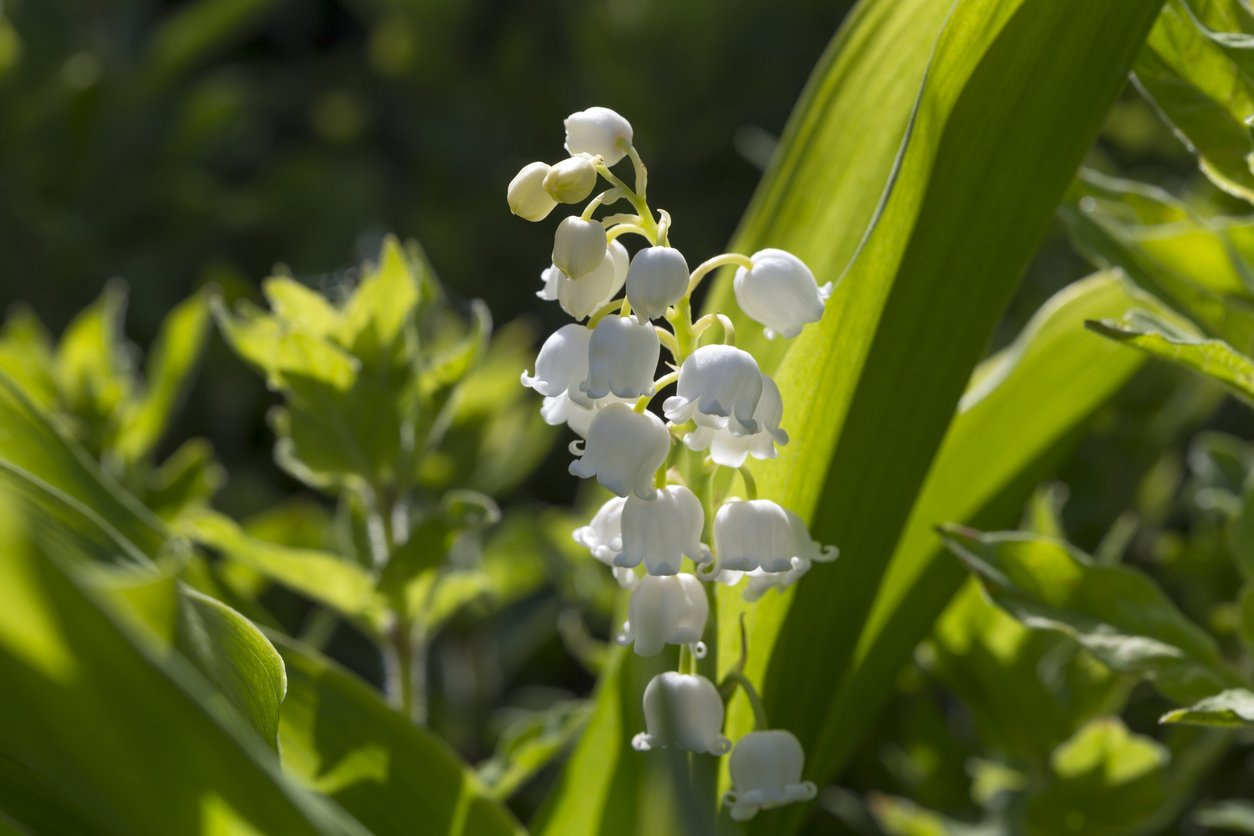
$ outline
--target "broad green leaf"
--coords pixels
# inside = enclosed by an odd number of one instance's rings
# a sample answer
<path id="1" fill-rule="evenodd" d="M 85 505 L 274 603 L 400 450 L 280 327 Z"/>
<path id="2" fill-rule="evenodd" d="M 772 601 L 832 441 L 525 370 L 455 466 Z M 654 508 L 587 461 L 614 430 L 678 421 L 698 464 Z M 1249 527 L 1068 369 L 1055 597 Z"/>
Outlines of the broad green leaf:
<path id="1" fill-rule="evenodd" d="M 1046 790 L 1032 795 L 1028 802 L 1028 833 L 1040 836 L 1076 831 L 1095 836 L 1114 836 L 1125 833 L 1154 814 L 1164 800 L 1164 771 L 1171 758 L 1168 749 L 1151 738 L 1131 733 L 1117 716 L 1092 720 L 1055 749 L 1051 758 L 1052 780 Z"/>
<path id="2" fill-rule="evenodd" d="M 212 446 L 204 438 L 192 438 L 180 445 L 160 466 L 150 473 L 145 482 L 143 496 L 145 505 L 167 522 L 172 522 L 188 509 L 205 505 L 226 481 L 226 470 L 215 460 Z"/>
<path id="3" fill-rule="evenodd" d="M 358 565 L 344 560 L 332 553 L 319 550 L 287 547 L 250 537 L 230 518 L 208 508 L 191 512 L 183 519 L 190 535 L 199 542 L 221 552 L 229 560 L 239 562 L 304 595 L 364 624 L 376 626 L 385 605 L 376 595 L 369 575 Z"/>
<path id="4" fill-rule="evenodd" d="M 331 797 L 378 836 L 408 836 L 416 832 L 462 836 L 489 836 L 524 832 L 508 812 L 491 801 L 471 771 L 437 737 L 417 727 L 382 702 L 377 692 L 320 654 L 282 635 L 270 634 L 287 665 L 288 690 L 279 725 L 284 770 L 317 791 Z"/>
<path id="5" fill-rule="evenodd" d="M 1244 688 L 1227 689 L 1220 693 L 1202 700 L 1190 706 L 1172 711 L 1163 715 L 1159 722 L 1222 727 L 1247 727 L 1254 726 L 1254 693 Z"/>
<path id="6" fill-rule="evenodd" d="M 786 595 L 766 596 L 751 611 L 749 675 L 761 683 L 768 716 L 798 734 L 807 752 L 807 774 L 825 781 L 838 764 L 837 740 L 849 721 L 832 709 L 832 696 L 855 653 L 862 628 L 912 507 L 968 380 L 1016 283 L 1118 91 L 1160 4 L 1152 0 L 1102 4 L 1032 0 L 1008 2 L 959 1 L 937 41 L 896 174 L 873 231 L 828 304 L 824 319 L 795 338 L 776 374 L 794 437 L 777 460 L 753 465 L 760 494 L 785 504 L 812 522 L 814 536 L 840 547 L 844 557 L 830 566 L 818 567 Z M 843 264 L 812 258 L 810 249 L 829 232 L 793 217 L 786 230 L 773 224 L 737 249 L 777 246 L 797 252 L 822 281 L 838 279 Z M 718 665 L 729 664 L 737 640 L 729 633 L 740 604 L 733 592 L 720 591 Z M 796 805 L 752 825 L 794 830 L 810 809 Z M 748 729 L 752 715 L 739 697 L 729 709 L 731 736 Z M 822 201 L 816 184 L 807 183 L 793 199 L 807 203 Z M 827 149 L 809 148 L 804 152 L 822 157 Z M 762 189 L 779 188 L 769 177 Z"/>
<path id="7" fill-rule="evenodd" d="M 501 799 L 509 798 L 514 792 L 556 757 L 586 726 L 593 710 L 592 705 L 585 701 L 572 701 L 557 704 L 548 710 L 527 713 L 509 725 L 500 737 L 493 757 L 479 766 L 476 771 L 492 796 Z"/>
<path id="8" fill-rule="evenodd" d="M 52 341 L 46 329 L 30 308 L 20 304 L 14 306 L 0 331 L 0 368 L 20 383 L 27 393 L 36 403 L 45 408 L 52 408 L 58 398 L 58 391 Z"/>
<path id="9" fill-rule="evenodd" d="M 1097 266 L 1126 269 L 1136 282 L 1194 319 L 1211 334 L 1242 348 L 1254 347 L 1254 306 L 1250 300 L 1250 287 L 1254 280 L 1249 239 L 1254 228 L 1247 219 L 1202 219 L 1189 207 L 1160 189 L 1131 181 L 1118 180 L 1090 171 L 1081 171 L 1060 209 L 1078 248 Z"/>
<path id="10" fill-rule="evenodd" d="M 185 396 L 193 373 L 203 352 L 208 334 L 209 310 L 207 293 L 201 292 L 176 307 L 166 318 L 149 357 L 145 376 L 147 389 L 140 398 L 129 403 L 116 418 L 116 428 L 109 447 L 126 462 L 132 463 L 151 452 L 161 438 L 173 414 Z"/>
<path id="11" fill-rule="evenodd" d="M 384 241 L 378 264 L 368 272 L 345 305 L 338 340 L 347 350 L 371 367 L 384 367 L 404 358 L 397 349 L 405 328 L 412 323 L 414 312 L 420 300 L 421 277 L 414 275 L 414 269 L 397 239 L 389 235 Z"/>
<path id="12" fill-rule="evenodd" d="M 286 677 L 282 659 L 262 633 L 246 618 L 220 601 L 189 588 L 184 588 L 179 595 L 179 625 L 177 646 L 226 696 L 232 705 L 248 722 L 264 743 L 277 751 L 280 706 L 286 691 Z"/>
<path id="13" fill-rule="evenodd" d="M 366 831 L 336 807 L 298 788 L 281 774 L 276 758 L 254 739 L 236 734 L 234 722 L 213 706 L 215 692 L 197 671 L 179 657 L 133 642 L 59 569 L 57 562 L 39 555 L 22 539 L 19 522 L 8 512 L 0 523 L 5 559 L 0 562 L 0 718 L 0 805 L 8 816 L 37 833 L 121 832 L 161 836 L 172 833 L 268 833 L 366 836 Z"/>
<path id="14" fill-rule="evenodd" d="M 276 316 L 293 324 L 296 328 L 317 338 L 336 337 L 342 320 L 339 310 L 320 293 L 286 276 L 278 276 L 266 279 L 261 287 Z"/>
<path id="15" fill-rule="evenodd" d="M 134 559 L 153 558 L 161 552 L 171 533 L 161 521 L 114 483 L 85 452 L 58 432 L 47 416 L 32 405 L 17 383 L 0 371 L 0 469 L 12 477 L 6 481 L 40 503 L 43 497 L 57 497 L 59 507 L 68 503 L 114 534 L 120 544 L 132 544 Z"/>
<path id="16" fill-rule="evenodd" d="M 1063 541 L 1017 532 L 986 534 L 957 526 L 944 526 L 941 533 L 947 547 L 966 564 L 995 603 L 1026 626 L 1039 630 L 1053 630 L 1071 637 L 1114 671 L 1146 677 L 1169 699 L 1189 704 L 1242 683 L 1239 677 L 1221 660 L 1214 640 L 1185 617 L 1150 578 L 1131 568 L 1097 565 Z"/>
<path id="17" fill-rule="evenodd" d="M 1202 171 L 1222 189 L 1247 200 L 1254 200 L 1254 175 L 1250 171 L 1249 158 L 1254 149 L 1248 121 L 1254 114 L 1254 84 L 1218 43 L 1209 38 L 1183 0 L 1171 0 L 1164 7 L 1148 38 L 1134 69 L 1134 79 L 1187 143 L 1198 153 Z"/>
<path id="18" fill-rule="evenodd" d="M 250 305 L 241 304 L 235 313 L 230 313 L 218 299 L 213 300 L 213 312 L 224 335 L 237 353 L 265 373 L 272 387 L 283 390 L 302 383 L 306 388 L 319 385 L 335 393 L 346 393 L 356 381 L 360 362 L 335 344 L 305 331 L 296 330 L 294 325 L 267 314 Z"/>
<path id="19" fill-rule="evenodd" d="M 1248 403 L 1254 403 L 1254 361 L 1222 340 L 1207 338 L 1180 323 L 1134 310 L 1128 317 L 1121 321 L 1107 319 L 1085 323 L 1092 331 L 1155 356 L 1172 361 L 1221 383 L 1232 393 Z"/>

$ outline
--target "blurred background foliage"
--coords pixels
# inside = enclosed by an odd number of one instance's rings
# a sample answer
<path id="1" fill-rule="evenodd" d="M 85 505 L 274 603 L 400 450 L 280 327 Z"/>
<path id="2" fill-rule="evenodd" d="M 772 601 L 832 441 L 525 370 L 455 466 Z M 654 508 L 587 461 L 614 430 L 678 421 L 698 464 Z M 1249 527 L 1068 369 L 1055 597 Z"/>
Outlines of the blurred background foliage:
<path id="1" fill-rule="evenodd" d="M 565 320 L 534 299 L 549 240 L 507 212 L 503 188 L 523 163 L 561 158 L 561 118 L 596 103 L 628 113 L 652 168 L 655 200 L 684 221 L 674 233 L 693 254 L 714 254 L 729 240 L 805 80 L 850 5 L 842 0 L 612 0 L 512 3 L 495 0 L 99 0 L 5 0 L 0 7 L 0 302 L 9 308 L 0 363 L 26 365 L 25 383 L 79 441 L 154 509 L 172 515 L 210 501 L 257 538 L 313 549 L 334 538 L 336 509 L 276 465 L 267 413 L 280 401 L 209 326 L 205 288 L 218 286 L 229 303 L 263 303 L 262 278 L 287 274 L 337 300 L 346 297 L 389 233 L 420 242 L 455 311 L 469 319 L 473 297 L 487 300 L 498 328 L 483 373 L 515 378 L 539 337 Z M 1133 753 L 1126 786 L 1158 768 L 1163 760 L 1148 739 L 1167 703 L 1151 689 L 1110 674 L 1059 636 L 1026 632 L 967 586 L 901 675 L 897 693 L 836 787 L 823 791 L 821 828 L 863 833 L 958 833 L 922 807 L 973 823 L 1029 785 L 1049 831 L 1100 832 L 1093 823 L 1047 822 L 1052 794 L 1081 793 L 1085 751 Z M 574 487 L 560 445 L 530 474 L 480 474 L 507 510 L 502 523 L 484 535 L 481 558 L 487 571 L 527 576 L 508 588 L 523 591 L 470 618 L 453 617 L 431 647 L 431 722 L 527 819 L 543 798 L 546 780 L 528 782 L 528 759 L 541 763 L 577 729 L 610 624 L 614 588 L 569 542 L 570 515 L 540 505 L 569 503 Z M 1186 614 L 1233 646 L 1239 641 L 1231 594 L 1238 582 L 1230 553 L 1254 459 L 1249 409 L 1178 370 L 1150 363 L 1086 429 L 1076 451 L 1025 509 L 1023 530 L 1066 535 L 1078 548 L 1148 570 Z M 1202 217 L 1249 214 L 1249 205 L 1217 189 L 1136 88 L 1129 84 L 1086 164 L 1094 171 L 1160 186 Z M 988 350 L 1004 347 L 1050 295 L 1094 269 L 1094 252 L 1071 242 L 1065 205 Z M 176 327 L 205 345 L 196 382 L 153 405 L 160 337 Z M 325 637 L 327 653 L 381 685 L 383 665 L 367 638 L 341 623 Z M 304 597 L 275 586 L 258 593 L 263 618 L 301 635 L 315 610 Z M 1203 788 L 1203 800 L 1254 793 L 1254 771 L 1235 747 Z M 148 410 L 175 417 L 162 438 L 119 438 L 109 416 Z M 75 389 L 75 363 L 114 382 L 108 392 Z M 1040 685 L 1000 693 L 1008 678 Z M 265 585 L 237 572 L 236 588 Z"/>

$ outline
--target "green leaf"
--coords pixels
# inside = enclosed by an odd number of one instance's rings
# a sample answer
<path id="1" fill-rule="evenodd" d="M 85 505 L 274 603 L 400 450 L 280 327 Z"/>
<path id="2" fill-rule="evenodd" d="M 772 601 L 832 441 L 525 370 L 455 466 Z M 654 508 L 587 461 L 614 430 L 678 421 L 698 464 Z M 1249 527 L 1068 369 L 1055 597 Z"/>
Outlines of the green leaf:
<path id="1" fill-rule="evenodd" d="M 146 374 L 147 389 L 141 397 L 129 403 L 116 420 L 114 436 L 109 447 L 126 462 L 133 463 L 152 451 L 162 436 L 171 418 L 185 396 L 190 385 L 192 375 L 204 350 L 208 334 L 209 316 L 208 295 L 202 291 L 177 307 L 166 317 L 149 357 Z"/>
<path id="2" fill-rule="evenodd" d="M 332 553 L 319 550 L 287 547 L 250 537 L 229 517 L 208 509 L 192 511 L 184 518 L 189 534 L 195 540 L 219 551 L 229 560 L 239 562 L 304 595 L 364 624 L 376 626 L 385 606 L 375 593 L 373 584 L 367 572 L 357 564 L 348 562 Z"/>
<path id="3" fill-rule="evenodd" d="M 214 707 L 215 691 L 190 664 L 145 642 L 134 643 L 51 561 L 33 551 L 21 536 L 20 522 L 9 506 L 0 506 L 0 531 L 5 559 L 0 564 L 0 717 L 0 805 L 8 816 L 37 833 L 121 832 L 162 836 L 172 833 L 228 832 L 367 836 L 364 829 L 332 805 L 300 789 L 282 775 L 274 755 L 253 739 L 238 733 L 233 719 Z"/>
<path id="4" fill-rule="evenodd" d="M 152 36 L 149 59 L 152 73 L 159 77 L 166 77 L 178 74 L 214 50 L 233 40 L 243 37 L 271 9 L 277 5 L 277 0 L 198 0 L 180 7 L 163 21 Z"/>
<path id="5" fill-rule="evenodd" d="M 834 762 L 842 763 L 891 692 L 896 676 L 967 574 L 950 558 L 935 536 L 935 524 L 958 519 L 974 525 L 1005 525 L 1013 523 L 1023 498 L 1070 447 L 1078 428 L 1142 366 L 1144 359 L 1130 352 L 1121 352 L 1082 330 L 1082 323 L 1095 315 L 1117 315 L 1149 300 L 1119 274 L 1102 273 L 1082 280 L 1058 293 L 1040 309 L 1013 344 L 978 367 L 938 453 L 896 547 L 860 637 L 852 670 L 843 677 L 828 713 L 842 719 L 831 735 Z"/>
<path id="6" fill-rule="evenodd" d="M 262 633 L 246 618 L 220 601 L 189 588 L 180 590 L 178 647 L 226 696 L 232 705 L 248 722 L 264 743 L 277 751 L 280 706 L 286 691 L 286 677 L 282 659 Z"/>
<path id="7" fill-rule="evenodd" d="M 130 397 L 135 386 L 134 371 L 123 343 L 122 322 L 126 305 L 126 289 L 120 282 L 110 282 L 96 302 L 79 313 L 63 333 L 57 349 L 55 367 L 62 410 L 69 414 L 75 436 L 95 455 L 101 453 L 114 414 Z"/>
<path id="8" fill-rule="evenodd" d="M 586 726 L 593 711 L 592 705 L 586 701 L 570 701 L 556 704 L 548 710 L 527 713 L 509 725 L 501 735 L 493 757 L 478 767 L 477 774 L 493 797 L 505 800 L 562 752 L 566 747 Z"/>
<path id="9" fill-rule="evenodd" d="M 0 472 L 7 474 L 6 484 L 39 505 L 47 506 L 47 498 L 54 498 L 57 511 L 68 506 L 76 513 L 88 516 L 111 534 L 131 559 L 141 562 L 160 554 L 172 534 L 161 521 L 112 481 L 82 449 L 62 436 L 46 416 L 30 403 L 17 383 L 0 371 Z"/>
<path id="10" fill-rule="evenodd" d="M 1072 637 L 1112 670 L 1146 677 L 1169 699 L 1189 704 L 1242 682 L 1220 658 L 1214 639 L 1188 620 L 1150 578 L 1131 568 L 1096 565 L 1089 558 L 1062 541 L 1019 532 L 986 534 L 951 524 L 940 531 L 945 544 L 977 576 L 986 592 L 997 605 L 1031 629 L 1056 631 Z"/>
<path id="11" fill-rule="evenodd" d="M 1160 723 L 1174 723 L 1220 727 L 1247 727 L 1254 726 L 1254 693 L 1244 688 L 1233 688 L 1204 699 L 1190 706 L 1166 713 L 1160 719 Z"/>
<path id="12" fill-rule="evenodd" d="M 288 669 L 288 691 L 279 725 L 284 770 L 312 788 L 331 797 L 378 836 L 408 836 L 416 832 L 471 836 L 523 833 L 510 814 L 490 800 L 476 778 L 437 737 L 417 727 L 384 704 L 374 690 L 320 654 L 283 635 L 270 634 Z"/>
<path id="13" fill-rule="evenodd" d="M 0 368 L 20 383 L 30 397 L 43 408 L 52 409 L 58 398 L 56 372 L 51 339 L 45 328 L 33 311 L 25 305 L 17 304 L 11 311 L 0 332 Z"/>
<path id="14" fill-rule="evenodd" d="M 215 460 L 212 446 L 204 438 L 192 438 L 183 443 L 156 469 L 150 473 L 145 481 L 143 495 L 144 503 L 163 519 L 171 523 L 187 510 L 205 505 L 226 481 L 226 470 Z"/>
<path id="15" fill-rule="evenodd" d="M 1254 361 L 1222 340 L 1206 338 L 1181 322 L 1168 320 L 1160 316 L 1134 311 L 1122 321 L 1107 319 L 1085 323 L 1089 329 L 1108 338 L 1158 357 L 1169 360 L 1206 376 L 1224 385 L 1229 391 L 1248 403 L 1254 404 Z"/>
<path id="16" fill-rule="evenodd" d="M 340 344 L 370 367 L 386 367 L 406 359 L 399 349 L 406 325 L 411 327 L 415 310 L 420 300 L 421 277 L 415 275 L 413 267 L 395 236 L 387 236 L 384 241 L 378 264 L 367 273 L 344 307 L 339 337 Z"/>
<path id="17" fill-rule="evenodd" d="M 220 300 L 214 299 L 212 308 L 223 334 L 238 354 L 264 372 L 273 388 L 286 389 L 301 385 L 308 392 L 311 386 L 319 386 L 336 393 L 348 392 L 356 380 L 360 362 L 338 346 L 305 331 L 295 330 L 295 325 L 268 315 L 248 304 L 241 304 L 235 313 L 229 312 Z"/>

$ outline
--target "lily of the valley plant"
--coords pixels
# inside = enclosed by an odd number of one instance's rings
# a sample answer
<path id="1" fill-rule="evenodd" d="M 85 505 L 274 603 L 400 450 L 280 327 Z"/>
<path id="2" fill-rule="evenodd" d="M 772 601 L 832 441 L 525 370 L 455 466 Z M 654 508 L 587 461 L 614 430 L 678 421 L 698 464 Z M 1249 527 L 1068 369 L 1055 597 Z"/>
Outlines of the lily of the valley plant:
<path id="1" fill-rule="evenodd" d="M 557 205 L 588 201 L 580 214 L 564 218 L 557 227 L 550 266 L 542 274 L 541 299 L 558 302 L 577 322 L 558 329 L 542 346 L 533 376 L 523 373 L 522 383 L 543 395 L 542 415 L 549 424 L 565 424 L 584 440 L 571 442 L 571 474 L 596 480 L 614 495 L 573 538 L 611 569 L 620 585 L 632 591 L 628 619 L 616 640 L 643 656 L 656 655 L 667 644 L 680 645 L 679 670 L 655 676 L 642 694 L 647 729 L 632 740 L 636 750 L 668 747 L 729 758 L 733 787 L 723 798 L 734 819 L 751 819 L 757 811 L 815 797 L 815 784 L 800 780 L 805 756 L 796 736 L 785 730 L 768 730 L 757 693 L 736 669 L 718 686 L 695 671 L 694 660 L 704 657 L 710 593 L 703 581 L 743 586 L 748 602 L 794 583 L 816 563 L 834 560 L 838 550 L 816 543 L 799 515 L 757 494 L 746 458 L 773 459 L 790 437 L 780 426 L 785 410 L 777 387 L 751 354 L 736 347 L 732 321 L 718 313 L 692 320 L 691 296 L 706 275 L 723 265 L 737 266 L 734 289 L 738 305 L 771 338 L 791 338 L 822 317 L 832 285 L 819 286 L 810 270 L 795 256 L 777 249 L 717 255 L 690 270 L 686 257 L 671 244 L 671 215 L 647 205 L 647 171 L 634 145 L 631 124 L 613 110 L 594 106 L 565 120 L 567 159 L 551 166 L 539 161 L 526 166 L 508 186 L 512 212 L 533 222 L 546 218 Z M 757 717 L 757 729 L 734 744 L 722 735 L 724 702 L 740 685 Z M 628 157 L 634 170 L 634 188 L 611 170 Z M 676 392 L 662 402 L 661 416 L 648 409 L 654 397 L 673 384 Z M 619 238 L 642 237 L 645 245 L 631 257 Z M 727 496 L 734 472 L 739 470 L 745 497 Z M 715 324 L 722 329 L 722 343 L 702 343 L 702 336 Z M 594 215 L 624 200 L 632 211 Z M 671 371 L 656 377 L 663 348 Z M 610 187 L 592 196 L 600 176 Z"/>

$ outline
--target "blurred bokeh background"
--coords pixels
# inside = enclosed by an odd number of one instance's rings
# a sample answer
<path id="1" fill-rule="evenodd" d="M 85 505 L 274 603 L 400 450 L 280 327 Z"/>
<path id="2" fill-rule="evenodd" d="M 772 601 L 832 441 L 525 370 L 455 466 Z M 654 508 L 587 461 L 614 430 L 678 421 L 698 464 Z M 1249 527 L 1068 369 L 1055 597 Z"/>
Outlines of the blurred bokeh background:
<path id="1" fill-rule="evenodd" d="M 694 263 L 721 251 L 736 227 L 806 79 L 849 8 L 847 0 L 104 0 L 0 0 L 0 309 L 26 303 L 55 335 L 115 277 L 130 287 L 125 333 L 141 350 L 150 344 L 166 311 L 201 287 L 215 283 L 229 300 L 260 297 L 259 284 L 279 264 L 306 283 L 335 293 L 389 233 L 419 240 L 457 305 L 485 298 L 498 324 L 524 317 L 536 342 L 567 319 L 535 296 L 552 235 L 509 214 L 505 186 L 524 163 L 563 158 L 561 121 L 568 114 L 596 103 L 626 114 L 650 169 L 650 198 L 677 219 L 672 237 Z M 1100 418 L 1060 475 L 1072 488 L 1065 510 L 1068 532 L 1081 547 L 1092 548 L 1159 466 L 1181 468 L 1188 435 L 1203 425 L 1251 437 L 1249 413 L 1227 406 L 1179 404 L 1183 376 L 1151 365 Z M 266 411 L 280 399 L 215 336 L 188 404 L 157 458 L 191 435 L 209 438 L 231 477 L 214 504 L 240 518 L 307 490 L 273 465 Z M 512 687 L 559 687 L 564 694 L 586 695 L 593 681 L 557 640 L 558 596 L 511 610 L 486 627 L 451 632 L 434 650 L 438 686 L 455 696 L 457 677 L 475 679 L 473 646 L 491 632 L 496 652 L 513 637 L 533 637 L 494 661 L 503 680 L 466 686 L 484 702 L 478 710 L 434 716 L 437 727 L 473 761 L 490 755 L 493 737 L 481 727 Z M 1249 207 L 1222 194 L 1197 174 L 1195 158 L 1129 86 L 1087 163 L 1102 171 L 1157 183 L 1209 213 L 1246 213 Z M 885 758 L 908 725 L 937 722 L 950 735 L 963 724 L 923 713 L 913 668 L 904 675 L 900 710 L 872 734 L 849 780 L 852 787 L 943 795 L 944 761 L 935 759 L 926 785 L 908 759 Z M 1005 345 L 1049 295 L 1093 269 L 1071 246 L 1061 220 L 1051 230 L 989 350 Z M 570 503 L 577 488 L 560 445 L 504 504 Z M 347 636 L 331 648 L 376 682 L 381 674 L 366 645 Z M 1177 446 L 1174 460 L 1142 460 L 1148 432 Z M 299 606 L 274 599 L 279 618 L 299 621 Z M 541 788 L 514 801 L 524 816 L 539 802 Z M 1168 503 L 1181 477 L 1164 475 Z M 591 624 L 602 640 L 609 624 Z"/>

